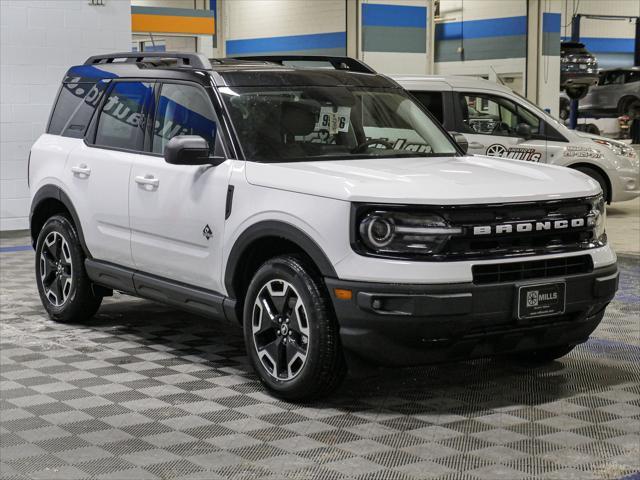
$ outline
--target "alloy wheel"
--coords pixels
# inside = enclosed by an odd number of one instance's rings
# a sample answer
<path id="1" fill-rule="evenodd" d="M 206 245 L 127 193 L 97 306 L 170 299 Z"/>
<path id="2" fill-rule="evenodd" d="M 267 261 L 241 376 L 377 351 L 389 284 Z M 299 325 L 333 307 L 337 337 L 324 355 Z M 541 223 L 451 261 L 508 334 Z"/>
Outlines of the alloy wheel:
<path id="1" fill-rule="evenodd" d="M 252 318 L 252 331 L 253 341 L 259 360 L 267 372 L 277 380 L 284 381 L 292 380 L 302 371 L 307 359 L 309 344 L 309 325 L 306 310 L 299 294 L 291 284 L 283 280 L 275 279 L 267 282 L 260 290 L 254 303 Z"/>
<path id="2" fill-rule="evenodd" d="M 58 307 L 64 305 L 70 295 L 73 284 L 73 267 L 69 245 L 62 235 L 55 231 L 53 231 L 48 234 L 43 243 L 40 255 L 40 278 L 45 296 L 52 305 Z"/>

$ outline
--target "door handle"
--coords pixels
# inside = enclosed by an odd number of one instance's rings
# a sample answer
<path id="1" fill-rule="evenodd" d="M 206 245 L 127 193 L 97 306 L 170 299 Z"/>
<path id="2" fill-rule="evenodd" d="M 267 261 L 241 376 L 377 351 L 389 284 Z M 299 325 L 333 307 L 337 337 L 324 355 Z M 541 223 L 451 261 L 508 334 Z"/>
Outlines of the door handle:
<path id="1" fill-rule="evenodd" d="M 81 175 L 85 176 L 86 177 L 90 176 L 91 172 L 91 169 L 85 164 L 81 164 L 76 166 L 71 167 L 71 171 L 75 174 L 80 176 Z"/>
<path id="2" fill-rule="evenodd" d="M 144 176 L 136 176 L 135 178 L 135 182 L 140 185 L 147 185 L 156 188 L 159 186 L 159 179 L 156 178 L 152 175 L 148 174 Z"/>
<path id="3" fill-rule="evenodd" d="M 486 147 L 482 144 L 478 142 L 470 142 L 469 145 L 470 148 L 478 149 L 482 149 Z"/>

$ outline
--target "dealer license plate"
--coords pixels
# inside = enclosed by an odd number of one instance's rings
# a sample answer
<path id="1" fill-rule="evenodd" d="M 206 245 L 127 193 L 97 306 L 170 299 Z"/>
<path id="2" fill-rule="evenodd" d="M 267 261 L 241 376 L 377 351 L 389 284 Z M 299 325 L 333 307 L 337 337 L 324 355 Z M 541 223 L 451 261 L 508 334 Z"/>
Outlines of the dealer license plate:
<path id="1" fill-rule="evenodd" d="M 520 286 L 518 290 L 518 319 L 528 319 L 563 314 L 565 310 L 566 294 L 566 286 L 564 282 L 552 283 Z"/>

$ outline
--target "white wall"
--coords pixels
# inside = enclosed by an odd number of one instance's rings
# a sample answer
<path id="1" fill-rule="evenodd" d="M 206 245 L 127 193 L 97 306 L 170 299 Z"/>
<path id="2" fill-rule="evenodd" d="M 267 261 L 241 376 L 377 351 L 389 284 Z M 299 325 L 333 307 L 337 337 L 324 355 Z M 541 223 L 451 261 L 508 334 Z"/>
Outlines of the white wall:
<path id="1" fill-rule="evenodd" d="M 379 4 L 393 6 L 398 6 L 421 7 L 427 9 L 427 27 L 424 33 L 424 38 L 426 45 L 426 52 L 388 51 L 366 51 L 364 48 L 364 43 L 363 39 L 366 27 L 361 20 L 360 37 L 360 58 L 366 63 L 381 73 L 390 74 L 426 74 L 431 73 L 433 66 L 431 61 L 432 55 L 431 49 L 432 45 L 430 37 L 433 33 L 433 2 L 430 0 L 360 0 L 360 8 L 365 4 Z M 394 32 L 392 27 L 389 32 Z M 402 28 L 397 29 L 402 31 Z"/>
<path id="2" fill-rule="evenodd" d="M 225 36 L 226 40 L 262 38 L 295 35 L 302 35 L 328 32 L 345 31 L 346 25 L 346 8 L 344 0 L 225 0 L 223 3 Z"/>
<path id="3" fill-rule="evenodd" d="M 476 20 L 485 20 L 524 16 L 527 15 L 526 0 L 484 0 L 480 1 L 440 0 L 440 18 L 435 22 L 439 24 L 465 22 Z M 496 58 L 479 60 L 453 61 L 435 62 L 435 74 L 454 74 L 483 76 L 493 80 L 502 75 L 511 76 L 524 74 L 526 64 L 524 57 L 508 58 Z M 466 41 L 467 51 L 474 39 L 463 41 L 460 46 L 464 49 Z M 500 31 L 494 31 L 496 37 L 500 35 Z"/>
<path id="4" fill-rule="evenodd" d="M 69 66 L 83 62 L 89 56 L 101 53 L 130 50 L 131 36 L 130 3 L 126 1 L 108 1 L 104 7 L 93 7 L 83 0 L 61 0 L 51 1 L 29 0 L 0 0 L 1 37 L 0 44 L 0 102 L 1 106 L 0 131 L 0 231 L 28 228 L 29 194 L 27 184 L 27 161 L 31 144 L 44 131 L 54 99 L 63 76 Z"/>

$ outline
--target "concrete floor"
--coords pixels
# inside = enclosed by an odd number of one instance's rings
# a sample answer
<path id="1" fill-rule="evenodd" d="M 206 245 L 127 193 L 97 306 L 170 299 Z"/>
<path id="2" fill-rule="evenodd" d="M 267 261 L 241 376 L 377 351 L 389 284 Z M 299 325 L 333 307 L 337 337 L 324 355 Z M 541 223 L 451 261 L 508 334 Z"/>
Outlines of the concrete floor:
<path id="1" fill-rule="evenodd" d="M 640 198 L 631 201 L 615 203 L 607 207 L 607 226 L 608 238 L 615 251 L 620 254 L 640 254 Z"/>
<path id="2" fill-rule="evenodd" d="M 0 253 L 0 476 L 3 480 L 58 479 L 150 479 L 371 480 L 620 479 L 640 470 L 640 328 L 638 318 L 640 271 L 636 257 L 620 256 L 621 287 L 593 338 L 553 364 L 537 369 L 523 368 L 504 361 L 481 360 L 421 368 L 384 370 L 364 379 L 351 378 L 327 400 L 308 404 L 285 403 L 266 393 L 247 363 L 239 327 L 187 314 L 158 304 L 120 295 L 106 300 L 96 317 L 86 325 L 53 324 L 43 312 L 35 287 L 32 250 L 4 249 Z"/>

